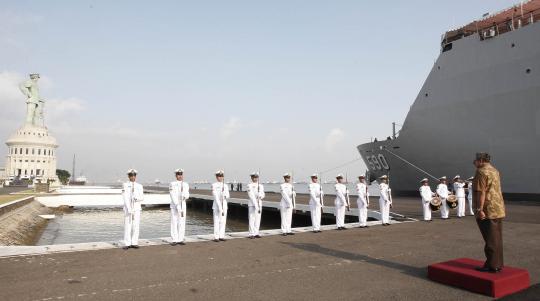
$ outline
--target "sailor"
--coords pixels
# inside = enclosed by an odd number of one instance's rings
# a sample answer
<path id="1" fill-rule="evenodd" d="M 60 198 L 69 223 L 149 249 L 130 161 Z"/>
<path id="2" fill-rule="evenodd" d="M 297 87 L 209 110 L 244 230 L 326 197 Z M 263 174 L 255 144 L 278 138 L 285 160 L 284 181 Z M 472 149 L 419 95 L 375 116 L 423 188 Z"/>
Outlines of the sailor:
<path id="1" fill-rule="evenodd" d="M 217 182 L 212 184 L 212 192 L 214 200 L 212 208 L 213 210 L 214 232 L 214 242 L 225 241 L 225 231 L 227 215 L 227 199 L 230 198 L 229 190 L 228 186 L 224 183 L 224 171 L 220 170 L 215 173 Z"/>
<path id="2" fill-rule="evenodd" d="M 392 205 L 391 190 L 388 184 L 387 185 L 388 177 L 384 175 L 379 178 L 380 180 L 379 186 L 380 188 L 380 196 L 379 201 L 381 218 L 381 222 L 383 226 L 390 226 L 389 219 L 389 215 L 390 209 Z"/>
<path id="3" fill-rule="evenodd" d="M 141 204 L 144 198 L 143 195 L 143 186 L 136 182 L 137 170 L 131 169 L 126 172 L 130 181 L 123 183 L 122 195 L 124 203 L 123 210 L 124 208 L 124 245 L 123 249 L 126 250 L 132 248 L 139 249 L 138 243 L 141 209 Z"/>
<path id="4" fill-rule="evenodd" d="M 454 193 L 456 196 L 458 205 L 457 208 L 457 214 L 458 218 L 464 217 L 465 215 L 465 196 L 466 198 L 465 191 L 465 184 L 461 179 L 459 175 L 456 175 L 453 180 L 453 187 Z"/>
<path id="5" fill-rule="evenodd" d="M 280 186 L 281 190 L 280 215 L 281 213 L 281 228 L 283 236 L 288 235 L 294 235 L 291 229 L 293 210 L 294 212 L 296 193 L 293 185 L 291 182 L 291 175 L 287 173 L 283 175 L 284 181 Z"/>
<path id="6" fill-rule="evenodd" d="M 475 177 L 471 177 L 467 179 L 467 188 L 468 192 L 467 196 L 467 200 L 469 211 L 469 215 L 474 216 L 474 213 L 472 204 L 473 194 L 474 190 L 472 189 L 472 185 L 474 178 Z"/>
<path id="7" fill-rule="evenodd" d="M 251 182 L 248 186 L 247 190 L 249 199 L 248 207 L 249 227 L 249 238 L 259 238 L 261 237 L 259 233 L 262 211 L 262 202 L 265 197 L 265 194 L 263 185 L 259 183 L 259 175 L 256 171 L 250 174 Z"/>
<path id="8" fill-rule="evenodd" d="M 439 178 L 440 183 L 438 185 L 436 191 L 437 195 L 441 198 L 441 209 L 440 207 L 441 214 L 441 218 L 445 220 L 449 218 L 449 213 L 450 209 L 447 203 L 447 198 L 448 200 L 449 194 L 448 187 L 446 182 L 447 180 L 446 176 L 442 176 L 444 177 Z"/>
<path id="9" fill-rule="evenodd" d="M 337 230 L 346 230 L 345 225 L 345 213 L 346 209 L 350 209 L 349 206 L 349 202 L 348 189 L 344 183 L 343 175 L 339 174 L 335 177 L 337 182 L 335 185 L 336 194 L 335 203 L 335 210 L 336 222 Z"/>
<path id="10" fill-rule="evenodd" d="M 357 192 L 358 194 L 357 205 L 359 213 L 359 228 L 367 228 L 367 209 L 369 205 L 369 198 L 368 187 L 366 183 L 365 175 L 359 175 L 359 182 L 357 185 Z"/>
<path id="11" fill-rule="evenodd" d="M 180 245 L 184 245 L 186 217 L 187 216 L 186 207 L 186 201 L 189 197 L 189 184 L 184 182 L 183 169 L 177 169 L 174 171 L 176 180 L 170 183 L 169 188 L 171 202 L 170 206 L 171 212 L 171 246 Z"/>
<path id="12" fill-rule="evenodd" d="M 422 199 L 423 213 L 424 221 L 430 222 L 432 221 L 431 216 L 431 211 L 430 204 L 432 197 L 433 199 L 434 194 L 432 191 L 427 178 L 423 178 L 420 182 L 422 185 L 419 190 Z"/>
<path id="13" fill-rule="evenodd" d="M 319 233 L 321 232 L 320 228 L 321 224 L 322 212 L 324 204 L 324 193 L 321 184 L 318 183 L 318 175 L 314 173 L 311 177 L 311 182 L 309 185 L 310 200 L 309 203 L 311 215 L 312 224 L 314 233 Z"/>

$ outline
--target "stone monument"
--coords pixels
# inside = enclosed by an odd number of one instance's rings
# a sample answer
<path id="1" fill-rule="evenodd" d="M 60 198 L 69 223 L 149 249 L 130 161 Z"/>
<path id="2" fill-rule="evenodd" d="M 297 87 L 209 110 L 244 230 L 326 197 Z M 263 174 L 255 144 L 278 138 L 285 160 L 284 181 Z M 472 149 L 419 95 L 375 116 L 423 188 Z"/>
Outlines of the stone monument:
<path id="1" fill-rule="evenodd" d="M 6 163 L 5 174 L 10 182 L 52 182 L 52 185 L 60 185 L 56 173 L 56 150 L 58 146 L 55 138 L 49 134 L 48 130 L 44 123 L 44 107 L 45 101 L 39 94 L 38 80 L 40 79 L 39 74 L 30 74 L 30 79 L 20 84 L 19 88 L 26 97 L 26 116 L 24 125 L 15 132 L 6 142 L 8 149 L 8 153 L 6 157 Z"/>

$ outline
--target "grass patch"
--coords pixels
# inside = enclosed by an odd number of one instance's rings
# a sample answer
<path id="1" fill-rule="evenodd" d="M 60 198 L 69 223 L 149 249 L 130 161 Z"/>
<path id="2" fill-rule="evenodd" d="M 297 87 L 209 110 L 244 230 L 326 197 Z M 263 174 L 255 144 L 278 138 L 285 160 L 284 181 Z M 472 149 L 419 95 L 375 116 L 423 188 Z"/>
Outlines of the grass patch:
<path id="1" fill-rule="evenodd" d="M 13 201 L 19 199 L 25 198 L 29 196 L 27 195 L 0 195 L 0 204 L 2 204 Z"/>

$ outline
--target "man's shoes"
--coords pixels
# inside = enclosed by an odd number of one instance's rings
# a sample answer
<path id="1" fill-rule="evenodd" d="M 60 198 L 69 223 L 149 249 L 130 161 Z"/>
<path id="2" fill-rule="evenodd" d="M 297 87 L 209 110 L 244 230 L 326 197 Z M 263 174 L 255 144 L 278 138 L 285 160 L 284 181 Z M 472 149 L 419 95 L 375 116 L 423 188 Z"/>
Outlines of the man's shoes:
<path id="1" fill-rule="evenodd" d="M 219 239 L 215 239 L 212 241 L 216 242 L 219 242 Z"/>
<path id="2" fill-rule="evenodd" d="M 256 235 L 255 238 L 261 238 L 261 236 L 260 235 Z"/>
<path id="3" fill-rule="evenodd" d="M 127 246 L 122 247 L 123 250 L 127 250 L 131 247 Z"/>
<path id="4" fill-rule="evenodd" d="M 347 228 L 346 227 L 342 227 L 342 230 L 347 230 Z"/>
<path id="5" fill-rule="evenodd" d="M 477 267 L 474 269 L 481 272 L 498 273 L 502 271 L 502 268 L 490 268 L 488 267 L 485 266 L 481 267 Z"/>
<path id="6" fill-rule="evenodd" d="M 171 242 L 170 244 L 171 246 L 175 246 L 179 243 L 175 242 Z"/>
<path id="7" fill-rule="evenodd" d="M 287 235 L 294 235 L 296 234 L 292 232 L 288 232 L 290 233 L 287 233 Z"/>
<path id="8" fill-rule="evenodd" d="M 138 249 L 139 249 L 139 246 L 137 245 L 132 245 L 131 248 Z"/>
<path id="9" fill-rule="evenodd" d="M 280 234 L 283 236 L 287 236 L 289 234 L 285 233 Z"/>
<path id="10" fill-rule="evenodd" d="M 256 237 L 252 236 L 248 236 L 249 239 L 254 239 Z"/>
<path id="11" fill-rule="evenodd" d="M 227 241 L 223 238 L 220 238 L 219 241 Z"/>
<path id="12" fill-rule="evenodd" d="M 185 245 L 185 243 L 183 240 L 182 242 L 178 242 L 177 245 Z"/>

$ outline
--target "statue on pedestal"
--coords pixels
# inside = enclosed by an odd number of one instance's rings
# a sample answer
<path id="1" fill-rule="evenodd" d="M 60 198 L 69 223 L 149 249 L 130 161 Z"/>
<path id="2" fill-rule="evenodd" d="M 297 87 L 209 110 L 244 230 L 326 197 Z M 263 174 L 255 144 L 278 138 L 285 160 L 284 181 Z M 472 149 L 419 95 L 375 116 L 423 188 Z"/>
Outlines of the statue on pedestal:
<path id="1" fill-rule="evenodd" d="M 39 95 L 39 88 L 37 82 L 40 77 L 39 74 L 30 74 L 30 80 L 21 83 L 19 87 L 23 94 L 27 97 L 26 102 L 27 106 L 26 119 L 25 124 L 37 126 L 43 126 L 43 109 L 45 102 Z"/>

